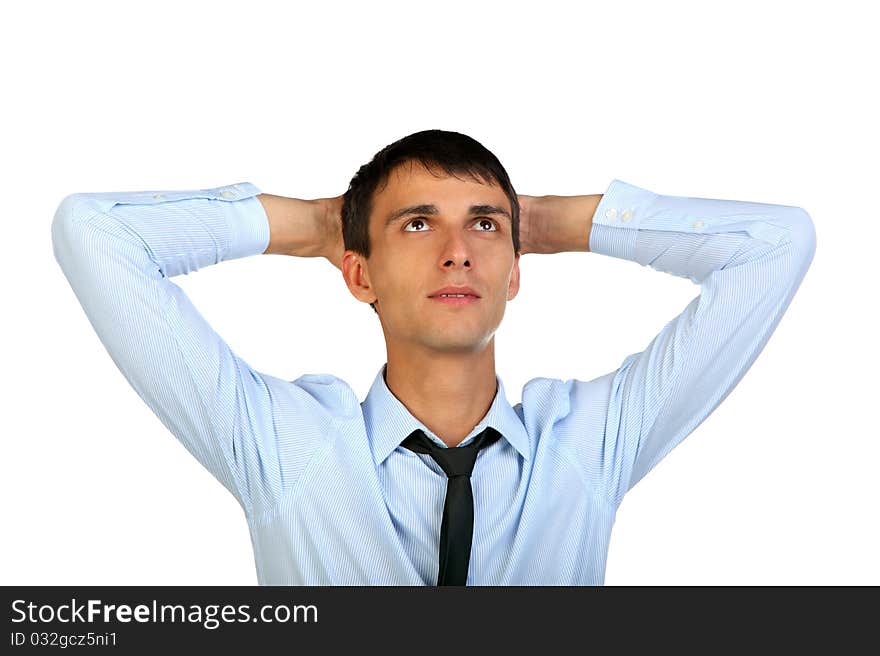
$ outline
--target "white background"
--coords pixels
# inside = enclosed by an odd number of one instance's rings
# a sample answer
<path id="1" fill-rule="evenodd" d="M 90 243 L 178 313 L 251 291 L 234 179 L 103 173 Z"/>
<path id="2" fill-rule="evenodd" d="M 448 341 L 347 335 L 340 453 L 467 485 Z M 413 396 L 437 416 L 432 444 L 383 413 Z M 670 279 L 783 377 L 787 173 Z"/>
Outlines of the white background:
<path id="1" fill-rule="evenodd" d="M 803 284 L 760 357 L 725 401 L 627 495 L 620 508 L 610 543 L 605 584 L 880 584 L 878 505 L 877 265 L 878 217 L 877 37 L 863 3 L 748 2 L 582 3 L 441 2 L 429 3 L 176 3 L 153 1 L 138 8 L 117 2 L 17 3 L 1 20 L 3 197 L 2 322 L 2 584 L 256 584 L 256 575 L 246 521 L 234 498 L 186 452 L 128 385 L 100 343 L 53 256 L 49 227 L 60 199 L 73 192 L 205 188 L 249 180 L 265 192 L 308 199 L 342 194 L 357 168 L 388 143 L 414 131 L 438 127 L 472 135 L 501 158 L 519 194 L 602 194 L 614 177 L 659 193 L 796 205 L 812 214 L 818 249 Z M 587 253 L 522 256 L 522 286 L 496 335 L 497 368 L 514 405 L 531 377 L 590 379 L 615 369 L 628 354 L 639 351 L 700 292 L 696 284 L 628 261 Z M 333 373 L 349 382 L 362 400 L 385 357 L 383 334 L 372 310 L 349 294 L 339 271 L 326 261 L 271 255 L 232 260 L 175 279 L 230 346 L 259 370 L 291 381 L 304 373 Z"/>

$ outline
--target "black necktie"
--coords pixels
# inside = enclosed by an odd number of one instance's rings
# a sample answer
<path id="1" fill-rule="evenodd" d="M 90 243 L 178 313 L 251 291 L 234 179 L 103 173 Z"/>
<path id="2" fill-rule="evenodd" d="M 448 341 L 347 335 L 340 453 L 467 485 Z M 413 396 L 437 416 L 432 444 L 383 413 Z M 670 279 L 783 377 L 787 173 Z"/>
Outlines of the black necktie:
<path id="1" fill-rule="evenodd" d="M 499 439 L 502 434 L 488 426 L 468 446 L 447 448 L 437 444 L 420 429 L 413 431 L 400 445 L 414 452 L 429 454 L 447 474 L 448 481 L 440 535 L 438 586 L 451 585 L 465 586 L 466 582 L 473 535 L 473 496 L 470 478 L 479 450 Z"/>

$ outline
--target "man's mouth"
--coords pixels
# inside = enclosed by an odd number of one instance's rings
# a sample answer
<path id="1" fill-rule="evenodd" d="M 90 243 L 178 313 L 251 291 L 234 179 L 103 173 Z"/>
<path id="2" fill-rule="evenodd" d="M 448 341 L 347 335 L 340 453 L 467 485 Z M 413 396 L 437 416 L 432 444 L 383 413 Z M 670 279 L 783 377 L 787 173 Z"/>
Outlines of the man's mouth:
<path id="1" fill-rule="evenodd" d="M 473 295 L 467 294 L 444 294 L 440 295 L 429 297 L 447 305 L 458 306 L 469 305 L 479 300 L 479 298 Z"/>

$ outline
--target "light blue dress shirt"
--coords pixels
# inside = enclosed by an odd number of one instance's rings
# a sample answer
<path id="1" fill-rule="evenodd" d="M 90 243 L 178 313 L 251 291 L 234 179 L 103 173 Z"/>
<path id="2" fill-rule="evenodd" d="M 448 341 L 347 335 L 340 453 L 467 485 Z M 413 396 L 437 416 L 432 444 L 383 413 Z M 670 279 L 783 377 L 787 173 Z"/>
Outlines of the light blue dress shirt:
<path id="1" fill-rule="evenodd" d="M 171 278 L 222 261 L 264 253 L 270 238 L 268 219 L 252 183 L 241 182 L 214 189 L 75 193 L 62 199 L 51 226 L 54 254 L 98 336 L 127 381 L 175 437 L 240 502 L 249 526 L 260 585 L 436 585 L 439 539 L 447 478 L 430 456 L 409 451 L 399 445 L 416 428 L 446 446 L 388 390 L 381 366 L 363 403 L 345 381 L 331 374 L 306 374 L 290 382 L 255 370 L 230 349 Z M 521 403 L 511 406 L 500 376 L 492 407 L 461 444 L 466 445 L 489 425 L 504 437 L 480 452 L 473 471 L 474 533 L 467 585 L 602 585 L 610 535 L 622 497 L 722 402 L 761 352 L 800 285 L 815 253 L 815 230 L 809 215 L 802 207 L 663 195 L 614 179 L 596 209 L 589 241 L 591 252 L 631 260 L 692 281 L 701 292 L 639 352 L 626 356 L 616 370 L 590 380 L 533 378 L 522 388 Z"/>

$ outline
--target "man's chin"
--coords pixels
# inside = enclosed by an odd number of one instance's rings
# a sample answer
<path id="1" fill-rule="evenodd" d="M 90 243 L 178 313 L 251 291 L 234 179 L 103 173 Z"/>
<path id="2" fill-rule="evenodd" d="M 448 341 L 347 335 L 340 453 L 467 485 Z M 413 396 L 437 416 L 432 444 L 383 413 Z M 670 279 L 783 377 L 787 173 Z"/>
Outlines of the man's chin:
<path id="1" fill-rule="evenodd" d="M 462 333 L 457 335 L 452 331 L 444 330 L 432 334 L 421 340 L 426 347 L 441 353 L 451 353 L 472 354 L 477 353 L 485 349 L 488 344 L 484 334 L 476 335 Z"/>

